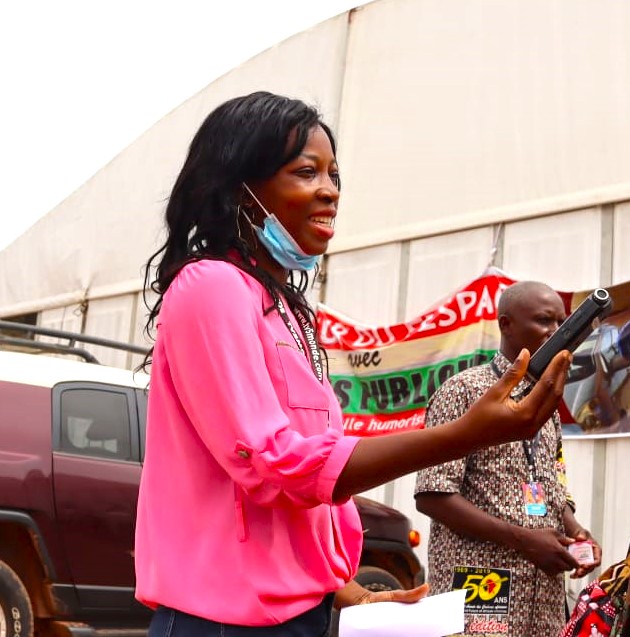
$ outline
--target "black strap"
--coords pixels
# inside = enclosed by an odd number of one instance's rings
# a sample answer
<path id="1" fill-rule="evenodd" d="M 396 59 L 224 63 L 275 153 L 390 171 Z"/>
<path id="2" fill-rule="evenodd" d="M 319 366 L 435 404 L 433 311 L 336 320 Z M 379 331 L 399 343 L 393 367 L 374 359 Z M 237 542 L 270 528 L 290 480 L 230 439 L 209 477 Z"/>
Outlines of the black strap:
<path id="1" fill-rule="evenodd" d="M 541 432 L 540 429 L 532 440 L 522 440 L 523 450 L 527 461 L 529 472 L 530 481 L 535 482 L 537 478 L 536 473 L 536 465 L 535 460 L 539 445 Z M 493 359 L 490 364 L 492 370 L 499 380 L 503 375 L 496 363 L 495 359 Z M 531 390 L 532 386 L 528 386 L 524 391 L 513 397 L 514 400 L 518 401 L 525 397 Z"/>
<path id="2" fill-rule="evenodd" d="M 309 349 L 310 357 L 305 350 L 302 341 L 297 332 L 289 317 L 282 300 L 279 297 L 276 304 L 278 311 L 290 333 L 293 337 L 300 352 L 307 357 L 309 361 L 314 374 L 320 383 L 323 382 L 323 373 L 322 358 L 316 338 L 315 329 L 309 320 L 303 314 L 298 308 L 294 309 L 293 313 L 296 317 L 300 325 L 301 330 Z"/>
<path id="3" fill-rule="evenodd" d="M 537 481 L 536 468 L 536 456 L 539 445 L 540 436 L 540 432 L 539 430 L 533 440 L 523 440 L 522 442 L 523 448 L 527 461 L 529 472 L 530 481 L 533 482 Z"/>

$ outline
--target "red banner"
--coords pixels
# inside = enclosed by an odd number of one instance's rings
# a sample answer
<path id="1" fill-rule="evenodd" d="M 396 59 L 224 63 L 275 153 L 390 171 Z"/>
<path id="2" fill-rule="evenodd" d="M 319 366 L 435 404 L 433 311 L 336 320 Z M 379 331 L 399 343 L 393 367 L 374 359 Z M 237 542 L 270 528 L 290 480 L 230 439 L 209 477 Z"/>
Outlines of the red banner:
<path id="1" fill-rule="evenodd" d="M 433 392 L 450 376 L 469 367 L 489 361 L 499 347 L 500 337 L 497 324 L 497 306 L 501 293 L 514 280 L 498 269 L 492 268 L 410 322 L 383 327 L 365 325 L 348 318 L 323 305 L 318 308 L 318 326 L 320 341 L 328 353 L 330 378 L 345 415 L 344 429 L 353 435 L 370 436 L 423 427 L 426 404 Z M 625 325 L 630 343 L 630 282 L 609 288 L 614 304 L 614 312 L 576 351 L 565 391 L 566 407 L 561 410 L 567 435 L 630 435 L 630 360 L 623 357 L 623 330 Z M 569 314 L 590 291 L 577 292 L 559 292 Z"/>

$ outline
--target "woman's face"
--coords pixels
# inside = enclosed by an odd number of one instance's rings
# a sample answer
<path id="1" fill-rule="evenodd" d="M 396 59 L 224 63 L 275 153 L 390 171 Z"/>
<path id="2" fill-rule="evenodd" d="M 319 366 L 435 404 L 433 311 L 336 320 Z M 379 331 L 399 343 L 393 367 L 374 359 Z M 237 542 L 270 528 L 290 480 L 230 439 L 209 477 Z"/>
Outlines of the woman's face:
<path id="1" fill-rule="evenodd" d="M 318 126 L 311 130 L 304 148 L 296 158 L 282 167 L 270 179 L 249 183 L 253 192 L 270 214 L 274 214 L 307 255 L 320 255 L 325 252 L 334 233 L 333 224 L 336 215 L 339 196 L 338 166 L 328 137 L 323 129 Z M 254 202 L 255 218 L 261 226 L 265 215 Z"/>

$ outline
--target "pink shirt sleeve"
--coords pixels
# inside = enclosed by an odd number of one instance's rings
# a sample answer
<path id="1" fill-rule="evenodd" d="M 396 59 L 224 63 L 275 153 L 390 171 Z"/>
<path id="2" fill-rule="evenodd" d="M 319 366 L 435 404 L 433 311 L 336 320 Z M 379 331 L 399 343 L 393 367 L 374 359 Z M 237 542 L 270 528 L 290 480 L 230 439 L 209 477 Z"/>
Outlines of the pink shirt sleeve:
<path id="1" fill-rule="evenodd" d="M 159 322 L 159 330 L 172 383 L 182 408 L 216 461 L 255 503 L 269 505 L 290 504 L 307 507 L 331 502 L 333 487 L 359 439 L 344 436 L 340 426 L 330 427 L 330 413 L 339 409 L 330 387 L 318 386 L 314 391 L 321 391 L 328 409 L 310 410 L 291 409 L 285 404 L 268 369 L 268 357 L 277 344 L 268 342 L 270 331 L 262 326 L 270 318 L 263 316 L 264 295 L 260 284 L 228 263 L 218 261 L 201 261 L 185 267 L 173 282 L 165 296 Z M 298 375 L 290 381 L 296 383 L 313 381 L 308 375 Z M 309 418 L 309 434 L 303 434 L 302 418 Z M 304 370 L 313 374 L 305 357 Z"/>

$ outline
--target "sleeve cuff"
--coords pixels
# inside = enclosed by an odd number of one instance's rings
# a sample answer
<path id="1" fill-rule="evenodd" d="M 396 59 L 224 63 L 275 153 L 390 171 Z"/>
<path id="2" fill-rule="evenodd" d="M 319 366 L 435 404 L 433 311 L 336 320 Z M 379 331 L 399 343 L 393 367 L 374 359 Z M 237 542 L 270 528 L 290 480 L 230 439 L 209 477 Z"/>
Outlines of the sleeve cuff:
<path id="1" fill-rule="evenodd" d="M 348 461 L 360 439 L 359 437 L 341 435 L 334 446 L 325 463 L 320 474 L 317 486 L 317 496 L 320 501 L 328 504 L 332 504 L 333 491 L 339 476 Z M 343 502 L 336 502 L 337 505 Z"/>

